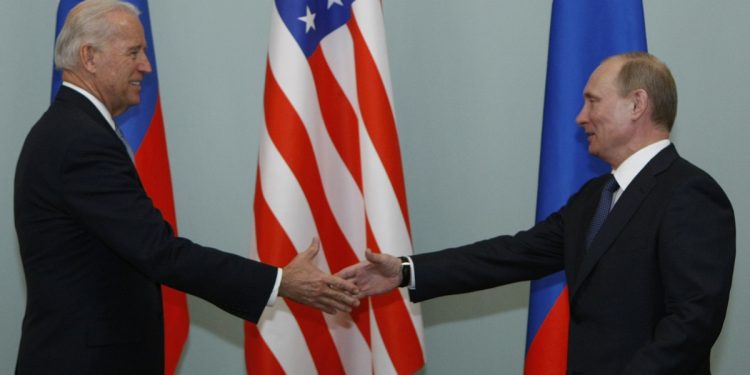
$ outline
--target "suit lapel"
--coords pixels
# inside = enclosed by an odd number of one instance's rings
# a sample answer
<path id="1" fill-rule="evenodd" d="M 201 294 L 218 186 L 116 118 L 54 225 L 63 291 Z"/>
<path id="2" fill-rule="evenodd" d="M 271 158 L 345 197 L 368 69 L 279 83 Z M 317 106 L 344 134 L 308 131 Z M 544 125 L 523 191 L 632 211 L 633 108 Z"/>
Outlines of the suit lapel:
<path id="1" fill-rule="evenodd" d="M 609 249 L 619 234 L 637 211 L 657 182 L 656 176 L 667 168 L 678 156 L 674 146 L 670 145 L 654 157 L 635 178 L 621 196 L 608 216 L 598 233 L 594 238 L 589 249 L 585 250 L 585 246 L 582 241 L 578 251 L 586 252 L 576 273 L 573 286 L 571 290 L 571 296 L 575 295 L 580 286 L 592 271 L 600 259 Z M 593 209 L 585 211 L 593 215 Z M 601 188 L 597 192 L 598 198 Z M 585 238 L 585 231 L 588 225 L 583 231 Z"/>

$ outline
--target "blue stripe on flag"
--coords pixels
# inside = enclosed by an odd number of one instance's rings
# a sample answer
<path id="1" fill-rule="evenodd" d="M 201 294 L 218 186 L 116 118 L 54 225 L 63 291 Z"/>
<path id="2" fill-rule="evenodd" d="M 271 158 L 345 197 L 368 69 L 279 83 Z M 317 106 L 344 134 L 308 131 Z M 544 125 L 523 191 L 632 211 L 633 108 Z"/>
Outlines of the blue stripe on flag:
<path id="1" fill-rule="evenodd" d="M 152 68 L 152 72 L 146 75 L 141 85 L 141 103 L 128 109 L 125 113 L 117 117 L 116 121 L 119 123 L 126 139 L 136 154 L 151 124 L 159 95 L 158 88 L 158 77 L 156 60 L 154 50 L 155 50 L 152 35 L 149 10 L 147 0 L 126 0 L 134 5 L 141 11 L 140 20 L 143 25 L 147 46 L 146 53 Z"/>
<path id="2" fill-rule="evenodd" d="M 615 54 L 637 50 L 647 50 L 642 0 L 555 0 L 553 4 L 550 36 L 538 191 L 536 221 L 541 221 L 564 205 L 568 198 L 590 179 L 606 172 L 611 168 L 603 162 L 589 155 L 585 135 L 580 127 L 574 121 L 583 104 L 582 93 L 588 77 L 604 58 Z M 552 306 L 564 288 L 564 274 L 560 273 L 532 282 L 531 289 L 527 338 L 527 351 Z"/>

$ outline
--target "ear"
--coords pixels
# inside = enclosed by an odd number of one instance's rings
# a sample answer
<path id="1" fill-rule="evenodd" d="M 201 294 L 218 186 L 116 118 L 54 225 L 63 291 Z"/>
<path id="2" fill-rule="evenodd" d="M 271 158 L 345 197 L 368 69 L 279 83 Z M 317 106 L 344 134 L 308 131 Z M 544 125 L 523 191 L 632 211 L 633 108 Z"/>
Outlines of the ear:
<path id="1" fill-rule="evenodd" d="M 645 90 L 641 89 L 636 89 L 631 94 L 632 106 L 631 115 L 633 119 L 637 119 L 643 116 L 647 111 L 649 107 L 649 98 L 648 94 Z"/>
<path id="2" fill-rule="evenodd" d="M 79 50 L 79 57 L 81 62 L 81 66 L 88 72 L 92 74 L 96 72 L 97 63 L 96 56 L 98 52 L 95 47 L 90 44 L 82 44 Z"/>

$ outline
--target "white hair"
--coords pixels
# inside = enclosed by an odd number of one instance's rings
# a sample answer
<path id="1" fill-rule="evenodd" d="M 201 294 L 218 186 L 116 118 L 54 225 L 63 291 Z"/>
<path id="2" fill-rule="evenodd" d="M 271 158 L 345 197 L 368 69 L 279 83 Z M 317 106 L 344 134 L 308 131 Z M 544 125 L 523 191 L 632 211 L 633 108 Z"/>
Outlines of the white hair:
<path id="1" fill-rule="evenodd" d="M 127 11 L 139 17 L 140 12 L 133 4 L 117 0 L 87 0 L 78 4 L 69 12 L 64 24 L 56 40 L 54 55 L 54 61 L 57 68 L 63 70 L 73 70 L 80 67 L 79 52 L 82 45 L 90 44 L 96 48 L 101 48 L 117 31 L 117 27 L 107 20 L 106 15 L 116 11 Z"/>

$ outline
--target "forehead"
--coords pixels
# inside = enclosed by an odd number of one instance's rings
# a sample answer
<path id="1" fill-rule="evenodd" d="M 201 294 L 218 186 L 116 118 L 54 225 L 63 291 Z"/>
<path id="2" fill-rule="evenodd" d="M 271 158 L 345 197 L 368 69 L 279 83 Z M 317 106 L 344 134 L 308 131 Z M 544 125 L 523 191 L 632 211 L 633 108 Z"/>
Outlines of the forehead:
<path id="1" fill-rule="evenodd" d="M 615 81 L 623 63 L 617 59 L 610 59 L 605 61 L 592 73 L 584 90 L 585 95 L 606 90 L 616 89 Z"/>
<path id="2" fill-rule="evenodd" d="M 113 42 L 118 42 L 130 44 L 145 44 L 145 36 L 143 28 L 138 17 L 134 14 L 128 11 L 122 10 L 114 11 L 106 15 L 107 20 L 116 30 L 113 36 Z"/>

